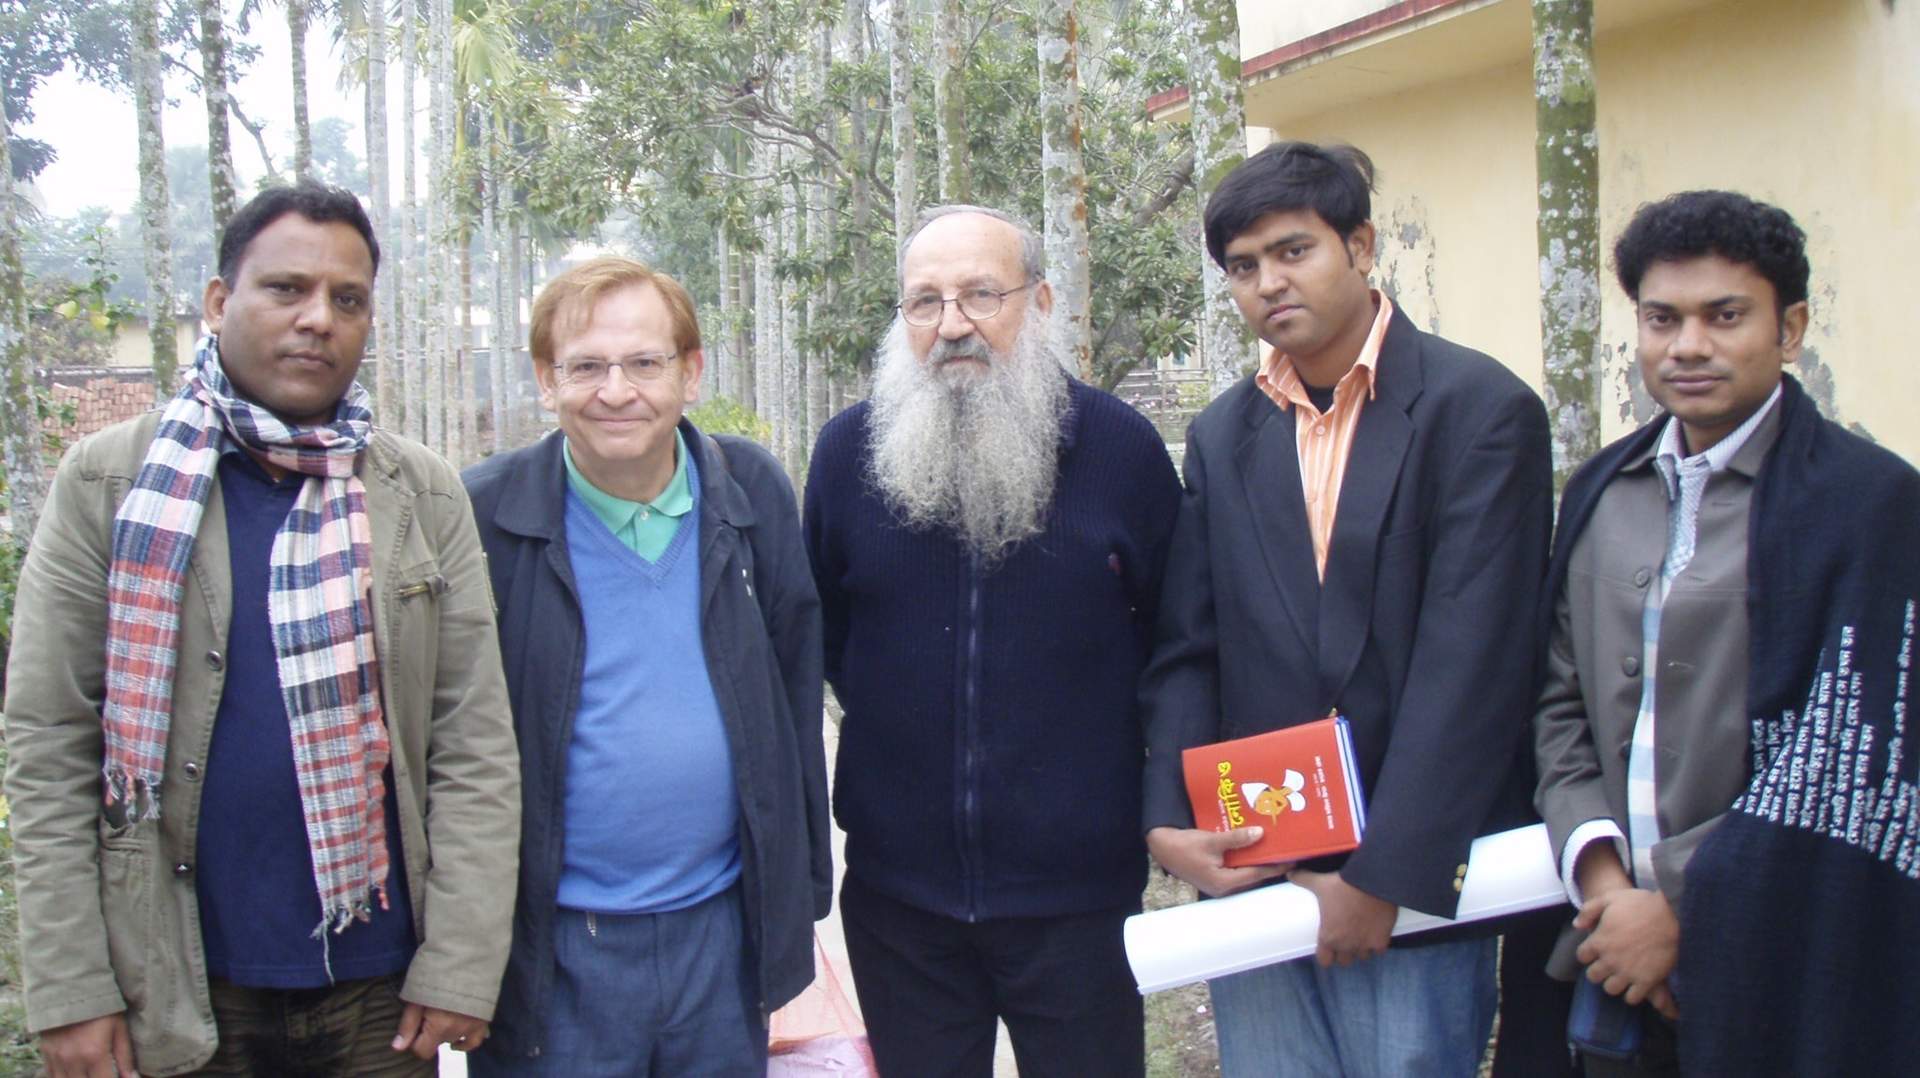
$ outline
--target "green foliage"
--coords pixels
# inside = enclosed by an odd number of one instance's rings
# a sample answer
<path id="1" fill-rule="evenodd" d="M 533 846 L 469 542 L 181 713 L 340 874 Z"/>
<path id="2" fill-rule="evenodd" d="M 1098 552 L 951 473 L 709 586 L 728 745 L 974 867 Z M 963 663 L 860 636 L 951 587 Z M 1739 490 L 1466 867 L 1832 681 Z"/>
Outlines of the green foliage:
<path id="1" fill-rule="evenodd" d="M 107 363 L 119 323 L 135 313 L 129 304 L 112 299 L 111 293 L 118 278 L 107 227 L 101 223 L 76 241 L 80 244 L 79 268 L 84 277 L 77 281 L 60 274 L 30 277 L 27 282 L 28 330 L 28 356 L 38 366 L 98 366 Z"/>
<path id="2" fill-rule="evenodd" d="M 94 293 L 94 282 L 106 281 L 106 290 L 83 303 L 92 321 L 96 313 L 111 321 L 145 312 L 147 281 L 138 205 L 117 216 L 105 208 L 91 207 L 69 217 L 42 216 L 25 231 L 22 255 L 25 272 L 53 286 L 53 282 L 79 283 L 83 291 Z M 171 239 L 174 292 L 177 310 L 197 310 L 206 280 L 218 271 L 206 148 L 200 144 L 168 147 L 169 234 Z M 357 158 L 337 165 L 340 168 L 358 167 Z"/>
<path id="3" fill-rule="evenodd" d="M 636 250 L 683 281 L 708 308 L 717 295 L 716 233 L 724 231 L 737 252 L 757 252 L 768 239 L 761 215 L 792 193 L 826 188 L 831 221 L 825 235 L 805 237 L 797 258 L 782 258 L 776 274 L 824 300 L 805 332 L 801 347 L 824 350 L 832 370 L 850 373 L 870 358 L 888 323 L 895 294 L 887 56 L 872 38 L 858 63 L 840 46 L 820 92 L 793 89 L 782 64 L 813 64 L 820 29 L 839 20 L 843 5 L 812 0 L 665 0 L 617 12 L 579 0 L 531 0 L 513 8 L 513 28 L 522 44 L 522 81 L 547 88 L 552 96 L 520 126 L 539 139 L 540 151 L 517 162 L 528 210 L 577 235 L 614 222 Z M 1190 349 L 1199 285 L 1193 245 L 1198 226 L 1195 199 L 1179 196 L 1188 183 L 1191 147 L 1184 127 L 1147 123 L 1145 99 L 1185 80 L 1178 12 L 1167 6 L 1113 1 L 1083 5 L 1081 63 L 1097 381 L 1110 386 L 1138 363 Z M 975 200 L 1019 213 L 1038 226 L 1041 217 L 1040 128 L 1034 26 L 1007 5 L 972 5 L 963 87 Z M 923 154 L 917 205 L 936 202 L 931 64 L 916 64 L 915 117 Z M 797 163 L 779 172 L 755 171 L 750 149 L 776 140 L 798 151 Z M 868 146 L 854 147 L 850 116 L 867 109 Z M 856 177 L 868 191 L 864 215 L 853 199 Z"/>
<path id="4" fill-rule="evenodd" d="M 744 436 L 765 444 L 771 439 L 772 427 L 752 411 L 731 399 L 717 395 L 708 398 L 686 412 L 686 416 L 694 425 L 707 434 L 731 434 Z"/>
<path id="5" fill-rule="evenodd" d="M 24 545 L 18 542 L 11 532 L 0 533 L 0 671 L 4 670 L 5 661 L 10 652 L 13 614 L 20 568 L 25 556 Z M 0 507 L 4 507 L 10 500 L 6 492 L 0 489 Z"/>

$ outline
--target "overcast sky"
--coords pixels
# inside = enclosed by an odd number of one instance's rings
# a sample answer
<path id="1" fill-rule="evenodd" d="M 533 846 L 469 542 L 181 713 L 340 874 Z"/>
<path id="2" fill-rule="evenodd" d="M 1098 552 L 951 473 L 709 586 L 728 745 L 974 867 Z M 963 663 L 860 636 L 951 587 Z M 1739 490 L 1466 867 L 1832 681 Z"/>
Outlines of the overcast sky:
<path id="1" fill-rule="evenodd" d="M 59 157 L 36 178 L 37 193 L 48 212 L 61 217 L 91 206 L 104 206 L 118 214 L 130 211 L 138 198 L 137 129 L 134 103 L 130 94 L 118 94 L 63 72 L 43 82 L 33 98 L 35 121 L 15 130 L 53 145 Z M 292 99 L 286 23 L 273 8 L 254 18 L 249 41 L 261 47 L 260 55 L 230 88 L 249 118 L 263 125 L 267 143 L 277 162 L 292 157 Z M 351 144 L 362 159 L 365 155 L 360 122 L 364 90 L 343 91 L 338 86 L 339 64 L 329 27 L 316 20 L 307 37 L 309 123 L 333 115 L 352 124 Z M 169 72 L 163 132 L 168 147 L 207 144 L 205 105 L 185 76 Z M 255 142 L 242 126 L 229 120 L 232 153 L 244 193 L 265 172 Z M 390 114 L 398 134 L 398 79 L 390 78 Z M 198 51 L 182 58 L 198 67 Z"/>

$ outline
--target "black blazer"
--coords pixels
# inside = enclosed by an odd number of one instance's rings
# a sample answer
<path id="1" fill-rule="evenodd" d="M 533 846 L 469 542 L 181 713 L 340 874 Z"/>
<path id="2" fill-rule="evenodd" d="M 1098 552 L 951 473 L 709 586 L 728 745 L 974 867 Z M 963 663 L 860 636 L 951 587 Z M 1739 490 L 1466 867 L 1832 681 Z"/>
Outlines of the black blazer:
<path id="1" fill-rule="evenodd" d="M 1214 401 L 1190 426 L 1185 464 L 1186 491 L 1169 553 L 1154 656 L 1141 685 L 1149 757 L 1144 792 L 1144 826 L 1193 826 L 1180 771 L 1181 749 L 1320 719 L 1336 708 L 1350 720 L 1368 807 L 1368 827 L 1360 849 L 1318 867 L 1339 867 L 1346 881 L 1388 902 L 1451 918 L 1470 844 L 1477 836 L 1531 821 L 1532 761 L 1528 734 L 1537 646 L 1533 622 L 1547 554 L 1553 497 L 1547 416 L 1538 396 L 1510 371 L 1486 356 L 1421 331 L 1396 309 L 1375 368 L 1375 394 L 1361 413 L 1343 481 L 1324 581 L 1317 580 L 1298 466 L 1294 412 L 1278 409 L 1249 376 Z"/>

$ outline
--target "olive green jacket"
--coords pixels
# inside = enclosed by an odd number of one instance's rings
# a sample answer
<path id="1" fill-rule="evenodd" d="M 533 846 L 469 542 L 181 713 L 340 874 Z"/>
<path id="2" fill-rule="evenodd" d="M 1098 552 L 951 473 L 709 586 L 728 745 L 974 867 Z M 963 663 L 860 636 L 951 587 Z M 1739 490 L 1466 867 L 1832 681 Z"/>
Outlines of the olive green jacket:
<path id="1" fill-rule="evenodd" d="M 117 828 L 103 812 L 103 678 L 112 524 L 157 428 L 154 411 L 82 440 L 65 455 L 20 576 L 6 686 L 7 797 L 11 804 L 27 1022 L 35 1032 L 126 1010 L 140 1074 L 167 1075 L 199 1067 L 213 1055 L 216 1039 L 193 875 L 202 772 L 221 695 L 232 600 L 225 518 L 219 483 L 214 483 L 185 579 L 179 647 L 159 820 Z M 490 1019 L 509 949 L 520 812 L 517 752 L 499 659 L 489 586 L 466 494 L 453 469 L 422 446 L 378 430 L 359 464 L 372 531 L 375 632 L 404 860 L 420 944 L 401 990 L 407 1001 Z"/>

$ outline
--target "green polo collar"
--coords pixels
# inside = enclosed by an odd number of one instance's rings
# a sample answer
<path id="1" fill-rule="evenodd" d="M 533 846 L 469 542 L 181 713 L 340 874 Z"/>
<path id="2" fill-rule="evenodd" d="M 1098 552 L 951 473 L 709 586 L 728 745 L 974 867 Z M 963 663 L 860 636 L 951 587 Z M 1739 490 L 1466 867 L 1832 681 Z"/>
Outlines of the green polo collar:
<path id="1" fill-rule="evenodd" d="M 649 561 L 656 560 L 673 538 L 682 518 L 692 509 L 694 503 L 688 476 L 688 449 L 682 433 L 675 429 L 676 467 L 670 481 L 658 496 L 645 503 L 621 498 L 599 489 L 579 471 L 568 444 L 564 446 L 563 454 L 569 487 L 623 543 Z"/>

